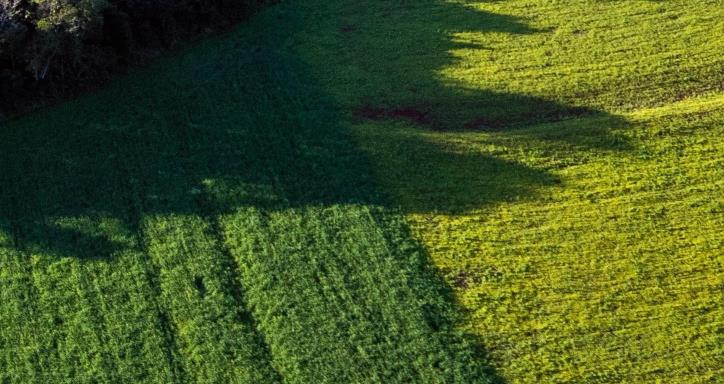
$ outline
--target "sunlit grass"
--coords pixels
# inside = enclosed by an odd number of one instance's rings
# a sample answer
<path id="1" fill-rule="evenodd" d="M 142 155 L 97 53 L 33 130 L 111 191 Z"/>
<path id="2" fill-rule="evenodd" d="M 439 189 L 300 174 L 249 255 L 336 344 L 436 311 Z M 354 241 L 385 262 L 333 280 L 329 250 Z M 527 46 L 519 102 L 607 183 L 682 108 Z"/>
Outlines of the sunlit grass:
<path id="1" fill-rule="evenodd" d="M 106 90 L 3 125 L 0 134 L 0 382 L 398 383 L 559 382 L 712 382 L 722 377 L 724 183 L 723 9 L 718 1 L 350 1 L 294 0 L 273 6 L 230 35 L 217 37 L 116 81 Z"/>
<path id="2" fill-rule="evenodd" d="M 719 330 L 724 320 L 721 308 L 723 276 L 721 230 L 724 226 L 722 127 L 724 97 L 634 113 L 628 117 L 635 123 L 620 135 L 629 139 L 634 149 L 622 152 L 593 150 L 521 137 L 495 134 L 426 134 L 430 141 L 451 151 L 448 157 L 427 153 L 399 132 L 415 132 L 392 125 L 359 128 L 360 135 L 378 164 L 380 178 L 408 214 L 411 225 L 469 313 L 465 328 L 480 335 L 504 376 L 512 382 L 550 381 L 607 381 L 650 382 L 663 377 L 679 382 L 706 382 L 721 374 L 717 361 L 723 352 Z M 460 212 L 419 211 L 419 207 L 434 201 L 444 208 L 470 208 Z M 505 167 L 481 165 L 482 159 L 493 156 L 510 162 Z M 521 186 L 520 164 L 525 164 L 534 176 Z M 425 169 L 445 170 L 431 175 Z"/>
<path id="3" fill-rule="evenodd" d="M 607 2 L 597 1 L 551 2 L 526 0 L 493 2 L 337 3 L 308 18 L 312 38 L 298 39 L 299 52 L 318 67 L 317 75 L 352 112 L 357 138 L 376 166 L 376 177 L 405 212 L 416 236 L 423 244 L 469 314 L 463 328 L 479 336 L 503 377 L 510 382 L 707 382 L 721 378 L 723 281 L 724 175 L 724 99 L 721 95 L 724 71 L 724 10 L 719 2 Z M 353 111 L 381 104 L 388 112 L 367 117 Z M 429 120 L 394 111 L 416 109 Z M 354 26 L 356 32 L 333 33 L 342 25 Z M 335 26 L 322 26 L 321 19 L 333 19 Z"/>

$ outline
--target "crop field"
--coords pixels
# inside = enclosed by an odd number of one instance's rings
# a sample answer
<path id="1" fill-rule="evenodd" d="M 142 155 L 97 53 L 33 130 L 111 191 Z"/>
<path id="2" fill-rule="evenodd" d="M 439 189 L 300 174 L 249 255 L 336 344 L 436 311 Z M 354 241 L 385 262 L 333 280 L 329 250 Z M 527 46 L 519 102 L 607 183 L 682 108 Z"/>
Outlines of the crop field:
<path id="1" fill-rule="evenodd" d="M 134 72 L 89 95 L 0 125 L 0 383 L 714 383 L 724 381 L 724 64 L 724 4 L 720 1 L 637 1 L 290 0 L 268 8 L 232 32 L 205 40 Z"/>

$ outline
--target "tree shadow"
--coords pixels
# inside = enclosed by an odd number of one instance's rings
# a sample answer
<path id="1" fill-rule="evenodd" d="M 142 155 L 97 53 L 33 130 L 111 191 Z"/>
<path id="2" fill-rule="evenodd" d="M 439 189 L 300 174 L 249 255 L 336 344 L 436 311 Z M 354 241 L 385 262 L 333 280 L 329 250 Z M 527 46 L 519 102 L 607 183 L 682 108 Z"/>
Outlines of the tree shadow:
<path id="1" fill-rule="evenodd" d="M 459 50 L 493 50 L 478 43 L 458 40 L 457 35 L 525 35 L 550 32 L 529 26 L 524 19 L 513 16 L 497 14 L 475 9 L 474 5 L 480 2 L 424 0 L 381 5 L 379 2 L 328 4 L 306 23 L 315 26 L 311 31 L 319 38 L 315 43 L 326 48 L 314 52 L 319 59 L 310 59 L 311 64 L 328 69 L 322 77 L 335 88 L 345 104 L 352 109 L 353 116 L 360 121 L 398 120 L 407 122 L 425 129 L 446 132 L 512 132 L 528 126 L 585 118 L 605 119 L 607 125 L 619 128 L 626 126 L 626 121 L 620 117 L 583 105 L 573 105 L 540 96 L 498 92 L 474 87 L 442 76 L 441 71 L 461 64 Z M 628 144 L 619 138 L 603 140 L 607 133 L 605 129 L 598 132 L 601 140 L 595 142 L 579 140 L 576 134 L 558 135 L 539 130 L 537 134 L 573 144 L 620 150 L 629 148 Z M 335 18 L 335 22 L 322 22 L 324 18 L 335 12 L 344 16 Z"/>
<path id="2" fill-rule="evenodd" d="M 168 59 L 99 93 L 5 125 L 0 131 L 0 229 L 13 239 L 13 246 L 28 253 L 104 261 L 120 249 L 137 245 L 132 234 L 139 230 L 142 215 L 225 215 L 247 205 L 269 212 L 312 206 L 361 205 L 394 209 L 398 204 L 379 189 L 367 152 L 360 149 L 339 104 L 340 94 L 331 94 L 319 69 L 326 61 L 302 62 L 288 46 L 300 33 L 336 34 L 332 42 L 343 59 L 328 64 L 321 72 L 349 68 L 349 74 L 329 77 L 337 89 L 347 89 L 355 96 L 341 95 L 343 106 L 356 125 L 375 125 L 389 130 L 369 130 L 367 144 L 381 147 L 395 178 L 414 186 L 415 199 L 403 208 L 410 212 L 461 212 L 532 195 L 537 189 L 560 182 L 553 174 L 489 155 L 454 151 L 402 127 L 396 121 L 435 133 L 489 130 L 503 133 L 534 122 L 552 122 L 592 115 L 622 124 L 616 117 L 585 108 L 563 105 L 536 97 L 460 89 L 444 83 L 435 72 L 455 61 L 449 52 L 457 46 L 445 31 L 484 31 L 513 34 L 538 32 L 513 17 L 483 13 L 458 4 L 426 0 L 411 2 L 386 2 L 369 12 L 364 3 L 324 4 L 318 14 L 302 17 L 287 3 L 258 17 L 252 27 L 215 40 L 176 58 Z M 554 124 L 529 132 L 532 138 L 565 142 L 584 147 L 606 145 L 607 129 L 595 130 L 596 140 L 581 140 L 575 134 L 557 135 Z M 334 18 L 315 25 L 315 17 L 328 18 L 331 12 L 341 12 L 352 20 L 386 17 L 381 29 Z M 430 272 L 420 272 L 452 303 L 451 290 Z M 344 45 L 357 44 L 369 54 L 345 58 Z M 446 325 L 453 320 L 434 311 L 429 315 Z M 625 149 L 626 144 L 612 138 L 610 150 Z M 430 12 L 414 12 L 421 6 Z M 354 87 L 360 80 L 368 85 Z M 419 55 L 419 60 L 404 60 Z"/>
<path id="3" fill-rule="evenodd" d="M 487 144 L 513 146 L 522 150 L 569 153 L 571 163 L 585 153 L 630 150 L 632 144 L 610 130 L 628 128 L 628 122 L 621 117 L 583 105 L 572 105 L 539 96 L 505 93 L 476 88 L 450 80 L 441 75 L 441 70 L 461 65 L 461 58 L 453 53 L 462 49 L 492 49 L 480 44 L 456 40 L 458 34 L 524 35 L 549 32 L 528 26 L 524 20 L 513 16 L 490 13 L 473 8 L 476 2 L 424 0 L 389 4 L 378 2 L 340 2 L 326 4 L 303 23 L 318 40 L 306 46 L 321 46 L 307 60 L 321 80 L 347 110 L 365 149 L 376 162 L 378 173 L 395 196 L 394 200 L 408 213 L 460 213 L 489 206 L 499 202 L 533 197 L 540 188 L 562 183 L 550 170 L 537 168 L 480 151 L 456 148 L 451 142 L 467 135 L 478 141 L 483 133 Z"/>
<path id="4" fill-rule="evenodd" d="M 376 173 L 390 195 L 390 200 L 399 203 L 402 209 L 409 213 L 422 214 L 433 213 L 460 214 L 494 205 L 501 202 L 527 198 L 535 195 L 538 189 L 561 184 L 561 180 L 551 173 L 533 168 L 474 150 L 447 145 L 434 135 L 422 135 L 414 128 L 396 122 L 361 125 L 359 129 L 363 147 L 378 164 Z"/>
<path id="5" fill-rule="evenodd" d="M 246 205 L 283 209 L 292 206 L 343 204 L 388 205 L 371 177 L 366 154 L 361 153 L 322 84 L 314 84 L 320 69 L 306 67 L 284 45 L 314 20 L 306 20 L 283 8 L 269 13 L 261 23 L 280 21 L 255 33 L 260 41 L 250 46 L 245 36 L 227 36 L 209 44 L 214 55 L 175 65 L 172 58 L 101 93 L 51 110 L 42 116 L 15 121 L 1 130 L 3 192 L 0 198 L 0 216 L 13 224 L 11 231 L 31 245 L 34 237 L 66 239 L 47 248 L 63 248 L 69 243 L 88 243 L 88 255 L 102 249 L 114 249 L 114 240 L 103 239 L 102 229 L 74 235 L 52 221 L 68 217 L 111 217 L 130 224 L 132 206 L 141 205 L 144 212 L 179 213 L 194 209 L 195 190 L 206 194 L 219 212 Z M 429 0 L 387 5 L 364 17 L 387 16 L 386 28 L 369 29 L 360 25 L 336 32 L 344 37 L 334 43 L 370 46 L 365 59 L 375 64 L 370 69 L 361 60 L 348 75 L 334 80 L 353 82 L 362 78 L 371 85 L 360 89 L 360 106 L 352 108 L 355 124 L 385 126 L 385 134 L 369 133 L 380 147 L 387 147 L 391 170 L 428 183 L 429 189 L 446 188 L 469 192 L 455 194 L 468 197 L 457 201 L 436 201 L 423 190 L 413 212 L 464 211 L 532 193 L 538 188 L 560 182 L 550 173 L 489 155 L 453 151 L 391 122 L 399 121 L 428 130 L 448 132 L 511 131 L 534 140 L 567 141 L 580 146 L 624 151 L 629 144 L 616 137 L 610 137 L 606 126 L 624 126 L 626 121 L 589 108 L 563 105 L 536 97 L 462 90 L 443 83 L 435 72 L 456 60 L 448 53 L 457 45 L 449 39 L 450 30 L 523 34 L 539 32 L 513 17 L 482 12 L 459 4 Z M 594 116 L 602 125 L 578 135 L 570 125 L 550 124 L 535 129 L 519 130 L 525 124 L 565 121 L 583 116 Z M 242 195 L 224 196 L 225 185 L 244 186 Z M 425 60 L 413 60 L 413 68 L 395 58 L 412 57 L 423 50 Z M 322 36 L 346 21 L 340 21 L 311 31 Z M 342 12 L 358 15 L 363 4 L 349 4 Z M 406 84 L 408 89 L 389 89 L 389 85 Z M 366 103 L 376 92 L 375 108 Z M 331 71 L 341 63 L 326 63 Z M 163 66 L 171 66 L 164 73 L 157 70 Z M 37 123 L 52 118 L 53 124 Z M 412 12 L 421 7 L 430 12 Z M 360 35 L 348 42 L 349 34 Z M 138 103 L 117 103 L 121 99 Z"/>

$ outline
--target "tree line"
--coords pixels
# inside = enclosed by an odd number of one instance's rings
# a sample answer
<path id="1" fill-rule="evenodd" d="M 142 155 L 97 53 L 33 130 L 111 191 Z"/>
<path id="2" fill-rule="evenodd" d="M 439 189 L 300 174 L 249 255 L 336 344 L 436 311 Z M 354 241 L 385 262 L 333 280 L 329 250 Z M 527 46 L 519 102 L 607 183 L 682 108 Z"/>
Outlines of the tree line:
<path id="1" fill-rule="evenodd" d="M 0 96 L 2 100 L 0 110 L 22 109 L 28 99 L 65 94 L 70 90 L 97 82 L 131 63 L 138 62 L 195 35 L 208 31 L 222 29 L 247 16 L 268 0 L 0 0 Z"/>

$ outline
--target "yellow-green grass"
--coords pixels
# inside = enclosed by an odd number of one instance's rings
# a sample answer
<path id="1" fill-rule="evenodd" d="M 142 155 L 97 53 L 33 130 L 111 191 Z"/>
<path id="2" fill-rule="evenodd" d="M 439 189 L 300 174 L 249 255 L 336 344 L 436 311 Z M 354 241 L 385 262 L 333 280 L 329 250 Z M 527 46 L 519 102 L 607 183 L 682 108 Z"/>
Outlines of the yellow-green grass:
<path id="1" fill-rule="evenodd" d="M 517 1 L 311 2 L 304 31 L 291 37 L 289 44 L 311 63 L 318 76 L 349 114 L 357 139 L 375 164 L 376 178 L 407 215 L 410 225 L 466 310 L 465 330 L 478 336 L 504 379 L 510 383 L 551 382 L 717 382 L 724 379 L 724 306 L 724 95 L 724 5 L 719 1 Z"/>
<path id="2" fill-rule="evenodd" d="M 724 263 L 722 250 L 724 157 L 723 34 L 724 9 L 720 1 L 598 1 L 290 0 L 267 10 L 233 33 L 213 39 L 117 81 L 107 90 L 0 126 L 0 382 L 397 383 L 572 382 L 716 382 L 722 379 Z"/>
<path id="3" fill-rule="evenodd" d="M 514 134 L 423 134 L 410 127 L 361 125 L 358 132 L 378 162 L 379 176 L 408 214 L 414 233 L 421 239 L 468 312 L 467 330 L 479 335 L 503 376 L 513 382 L 714 382 L 722 378 L 724 303 L 724 153 L 724 96 L 630 114 L 633 125 L 621 133 L 635 149 L 622 152 L 581 149 L 527 138 L 549 129 L 569 129 L 568 123 L 529 127 Z M 521 185 L 520 163 L 546 174 L 537 186 Z M 443 208 L 470 207 L 461 212 L 417 210 L 435 200 Z M 510 162 L 485 161 L 490 156 Z M 420 135 L 429 142 L 419 146 Z M 576 128 L 586 127 L 578 120 Z"/>

